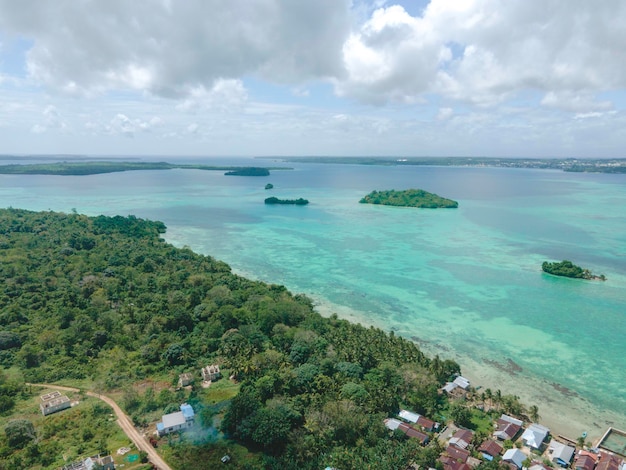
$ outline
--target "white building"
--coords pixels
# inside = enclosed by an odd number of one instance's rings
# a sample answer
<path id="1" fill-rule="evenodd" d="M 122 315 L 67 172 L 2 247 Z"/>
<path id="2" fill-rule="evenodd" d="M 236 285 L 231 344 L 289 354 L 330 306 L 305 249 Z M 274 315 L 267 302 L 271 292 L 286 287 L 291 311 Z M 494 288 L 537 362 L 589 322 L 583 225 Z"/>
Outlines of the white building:
<path id="1" fill-rule="evenodd" d="M 525 430 L 521 437 L 525 445 L 531 448 L 535 449 L 539 449 L 545 439 L 549 433 L 549 429 L 541 425 L 533 423 Z"/>
<path id="2" fill-rule="evenodd" d="M 40 404 L 40 409 L 43 415 L 46 416 L 53 413 L 61 410 L 66 409 L 71 407 L 71 403 L 68 397 L 62 394 L 58 391 L 54 391 L 40 396 L 41 403 Z"/>
<path id="3" fill-rule="evenodd" d="M 163 420 L 157 424 L 157 433 L 160 437 L 173 432 L 184 430 L 192 426 L 195 418 L 193 408 L 185 403 L 180 406 L 180 411 L 161 416 Z"/>

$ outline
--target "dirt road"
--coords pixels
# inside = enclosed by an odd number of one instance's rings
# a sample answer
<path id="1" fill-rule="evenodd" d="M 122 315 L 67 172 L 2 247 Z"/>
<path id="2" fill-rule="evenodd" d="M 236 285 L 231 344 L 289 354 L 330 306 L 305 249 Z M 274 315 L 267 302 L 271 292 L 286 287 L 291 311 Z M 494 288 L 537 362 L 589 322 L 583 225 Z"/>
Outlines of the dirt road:
<path id="1" fill-rule="evenodd" d="M 172 470 L 170 466 L 164 461 L 150 444 L 134 427 L 131 420 L 113 400 L 105 395 L 97 394 L 93 392 L 87 391 L 86 395 L 99 399 L 103 401 L 113 409 L 118 419 L 117 422 L 128 437 L 136 446 L 140 450 L 144 451 L 148 454 L 148 458 L 151 463 L 156 466 L 158 470 Z M 77 388 L 48 384 L 25 383 L 28 385 L 65 391 L 80 392 Z"/>

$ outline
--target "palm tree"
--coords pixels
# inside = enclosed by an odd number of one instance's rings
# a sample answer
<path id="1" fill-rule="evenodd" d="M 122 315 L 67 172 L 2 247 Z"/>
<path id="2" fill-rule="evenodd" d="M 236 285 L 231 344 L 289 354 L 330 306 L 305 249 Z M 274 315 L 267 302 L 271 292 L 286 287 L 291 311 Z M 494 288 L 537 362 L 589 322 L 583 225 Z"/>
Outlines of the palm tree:
<path id="1" fill-rule="evenodd" d="M 533 422 L 537 422 L 539 419 L 538 407 L 536 405 L 532 405 L 529 409 L 529 415 L 531 419 Z"/>
<path id="2" fill-rule="evenodd" d="M 485 395 L 486 397 L 489 401 L 490 409 L 493 405 L 493 394 L 491 389 L 489 388 L 488 387 L 485 391 Z"/>

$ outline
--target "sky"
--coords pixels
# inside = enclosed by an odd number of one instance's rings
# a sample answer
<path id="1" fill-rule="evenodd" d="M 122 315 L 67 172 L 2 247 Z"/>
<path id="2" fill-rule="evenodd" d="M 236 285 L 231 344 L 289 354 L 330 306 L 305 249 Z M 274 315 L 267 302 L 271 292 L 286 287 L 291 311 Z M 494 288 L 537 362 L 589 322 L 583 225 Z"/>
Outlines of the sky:
<path id="1" fill-rule="evenodd" d="M 441 156 L 626 158 L 626 3 L 622 0 L 187 0 L 0 0 L 0 154 L 22 155 L 37 154 L 205 156 Z"/>

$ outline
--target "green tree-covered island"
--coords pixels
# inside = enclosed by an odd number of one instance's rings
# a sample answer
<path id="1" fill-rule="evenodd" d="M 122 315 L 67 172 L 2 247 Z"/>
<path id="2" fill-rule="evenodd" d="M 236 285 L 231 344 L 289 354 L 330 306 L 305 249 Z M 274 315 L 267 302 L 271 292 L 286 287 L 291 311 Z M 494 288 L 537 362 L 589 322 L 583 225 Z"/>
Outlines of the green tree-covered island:
<path id="1" fill-rule="evenodd" d="M 266 190 L 273 189 L 274 186 L 272 185 L 274 184 L 268 183 L 265 186 L 265 188 Z"/>
<path id="2" fill-rule="evenodd" d="M 542 271 L 552 275 L 573 278 L 592 280 L 606 280 L 605 274 L 595 275 L 588 270 L 574 264 L 568 260 L 564 260 L 560 262 L 548 262 L 546 261 L 542 263 Z"/>
<path id="3" fill-rule="evenodd" d="M 226 172 L 225 175 L 232 176 L 269 176 L 270 172 L 267 168 L 253 167 L 246 167 Z"/>
<path id="4" fill-rule="evenodd" d="M 293 199 L 280 199 L 276 197 L 269 197 L 264 200 L 265 204 L 272 205 L 272 204 L 287 205 L 305 205 L 310 204 L 308 200 L 303 198 Z"/>
<path id="5" fill-rule="evenodd" d="M 400 191 L 393 190 L 381 191 L 374 191 L 362 198 L 359 202 L 362 203 L 377 204 L 395 206 L 423 208 L 458 208 L 458 202 L 438 196 L 438 195 L 419 189 L 409 189 Z"/>

